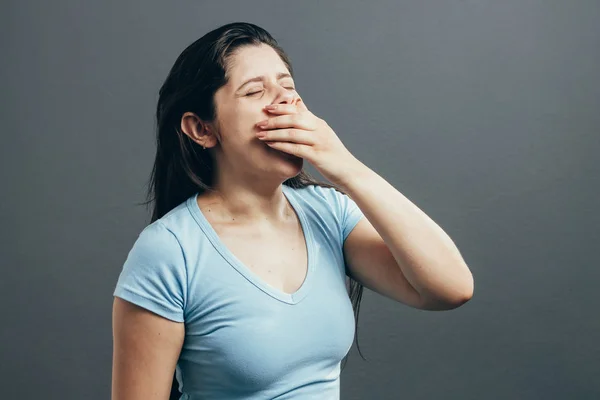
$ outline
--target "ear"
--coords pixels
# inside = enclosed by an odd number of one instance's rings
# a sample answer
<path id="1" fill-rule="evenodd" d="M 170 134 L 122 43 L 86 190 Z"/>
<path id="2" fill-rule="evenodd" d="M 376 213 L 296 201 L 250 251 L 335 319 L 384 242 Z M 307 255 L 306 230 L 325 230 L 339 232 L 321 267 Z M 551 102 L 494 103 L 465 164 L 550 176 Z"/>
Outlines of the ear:
<path id="1" fill-rule="evenodd" d="M 212 127 L 208 123 L 204 122 L 195 114 L 191 112 L 187 112 L 182 115 L 180 130 L 184 133 L 193 141 L 201 146 L 206 148 L 213 147 L 216 142 L 216 138 L 212 131 Z"/>

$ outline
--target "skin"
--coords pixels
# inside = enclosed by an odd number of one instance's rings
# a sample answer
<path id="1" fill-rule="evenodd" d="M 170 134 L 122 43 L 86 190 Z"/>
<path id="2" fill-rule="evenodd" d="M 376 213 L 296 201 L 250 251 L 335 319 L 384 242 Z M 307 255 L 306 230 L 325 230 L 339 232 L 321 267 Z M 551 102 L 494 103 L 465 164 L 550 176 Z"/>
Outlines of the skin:
<path id="1" fill-rule="evenodd" d="M 112 387 L 111 400 L 167 400 L 169 396 L 175 368 L 183 344 L 185 331 L 184 324 L 168 320 L 142 308 L 119 298 L 115 296 L 113 306 L 113 346 Z"/>

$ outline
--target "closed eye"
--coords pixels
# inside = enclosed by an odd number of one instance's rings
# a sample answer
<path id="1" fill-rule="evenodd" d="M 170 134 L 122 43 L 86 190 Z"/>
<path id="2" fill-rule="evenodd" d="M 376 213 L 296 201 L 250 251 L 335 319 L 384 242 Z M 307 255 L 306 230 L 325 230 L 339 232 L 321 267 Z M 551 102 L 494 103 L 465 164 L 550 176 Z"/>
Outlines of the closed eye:
<path id="1" fill-rule="evenodd" d="M 250 92 L 245 95 L 247 96 L 252 96 L 263 92 L 263 90 L 259 90 L 259 91 Z M 295 87 L 286 87 L 284 88 L 290 90 L 294 91 L 296 90 Z"/>

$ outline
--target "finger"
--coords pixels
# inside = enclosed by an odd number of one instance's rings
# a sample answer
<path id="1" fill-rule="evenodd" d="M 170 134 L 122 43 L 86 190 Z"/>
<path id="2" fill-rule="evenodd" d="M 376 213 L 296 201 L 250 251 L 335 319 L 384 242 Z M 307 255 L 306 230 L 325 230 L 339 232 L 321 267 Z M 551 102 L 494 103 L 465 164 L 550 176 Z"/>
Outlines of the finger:
<path id="1" fill-rule="evenodd" d="M 304 102 L 301 98 L 298 98 L 297 103 L 296 101 L 296 106 L 302 111 L 308 111 L 308 109 Z"/>
<path id="2" fill-rule="evenodd" d="M 306 158 L 311 147 L 302 144 L 286 142 L 268 142 L 266 144 L 273 148 L 284 152 L 290 154 L 297 156 L 297 157 Z"/>
<path id="3" fill-rule="evenodd" d="M 257 127 L 262 130 L 274 129 L 289 128 L 295 128 L 307 130 L 314 130 L 314 128 L 306 119 L 302 114 L 286 114 L 264 120 L 256 124 Z"/>
<path id="4" fill-rule="evenodd" d="M 281 103 L 283 104 L 271 104 L 264 107 L 265 111 L 275 114 L 294 114 L 298 112 L 299 108 L 294 104 L 285 104 Z"/>
<path id="5" fill-rule="evenodd" d="M 284 142 L 290 142 L 307 145 L 314 145 L 314 135 L 309 131 L 297 129 L 277 129 L 275 130 L 261 131 L 257 133 L 257 137 L 261 140 L 267 142 L 273 141 Z"/>

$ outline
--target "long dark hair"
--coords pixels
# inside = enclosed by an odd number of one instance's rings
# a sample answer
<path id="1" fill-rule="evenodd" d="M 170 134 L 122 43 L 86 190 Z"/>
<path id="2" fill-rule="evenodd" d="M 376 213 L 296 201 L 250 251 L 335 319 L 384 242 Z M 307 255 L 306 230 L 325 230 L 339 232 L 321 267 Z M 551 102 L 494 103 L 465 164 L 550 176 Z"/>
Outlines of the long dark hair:
<path id="1" fill-rule="evenodd" d="M 293 71 L 290 59 L 272 36 L 265 30 L 253 24 L 238 22 L 224 25 L 208 33 L 187 47 L 176 60 L 160 90 L 156 113 L 157 132 L 156 155 L 148 187 L 146 206 L 152 204 L 152 223 L 195 194 L 212 189 L 215 166 L 215 162 L 209 151 L 204 150 L 180 130 L 180 122 L 183 114 L 189 111 L 194 113 L 204 122 L 213 122 L 216 117 L 214 95 L 216 91 L 227 83 L 227 65 L 233 52 L 241 46 L 266 44 L 272 47 L 278 54 L 293 76 Z M 359 353 L 365 359 L 358 345 L 358 319 L 363 290 L 363 286 L 349 276 L 349 294 L 355 316 L 355 336 Z M 343 191 L 331 184 L 319 181 L 303 170 L 298 175 L 282 183 L 293 188 L 301 188 L 313 185 L 333 188 L 343 193 Z M 174 378 L 170 399 L 178 399 L 180 394 L 177 387 L 177 382 Z M 349 356 L 345 356 L 342 371 Z"/>

